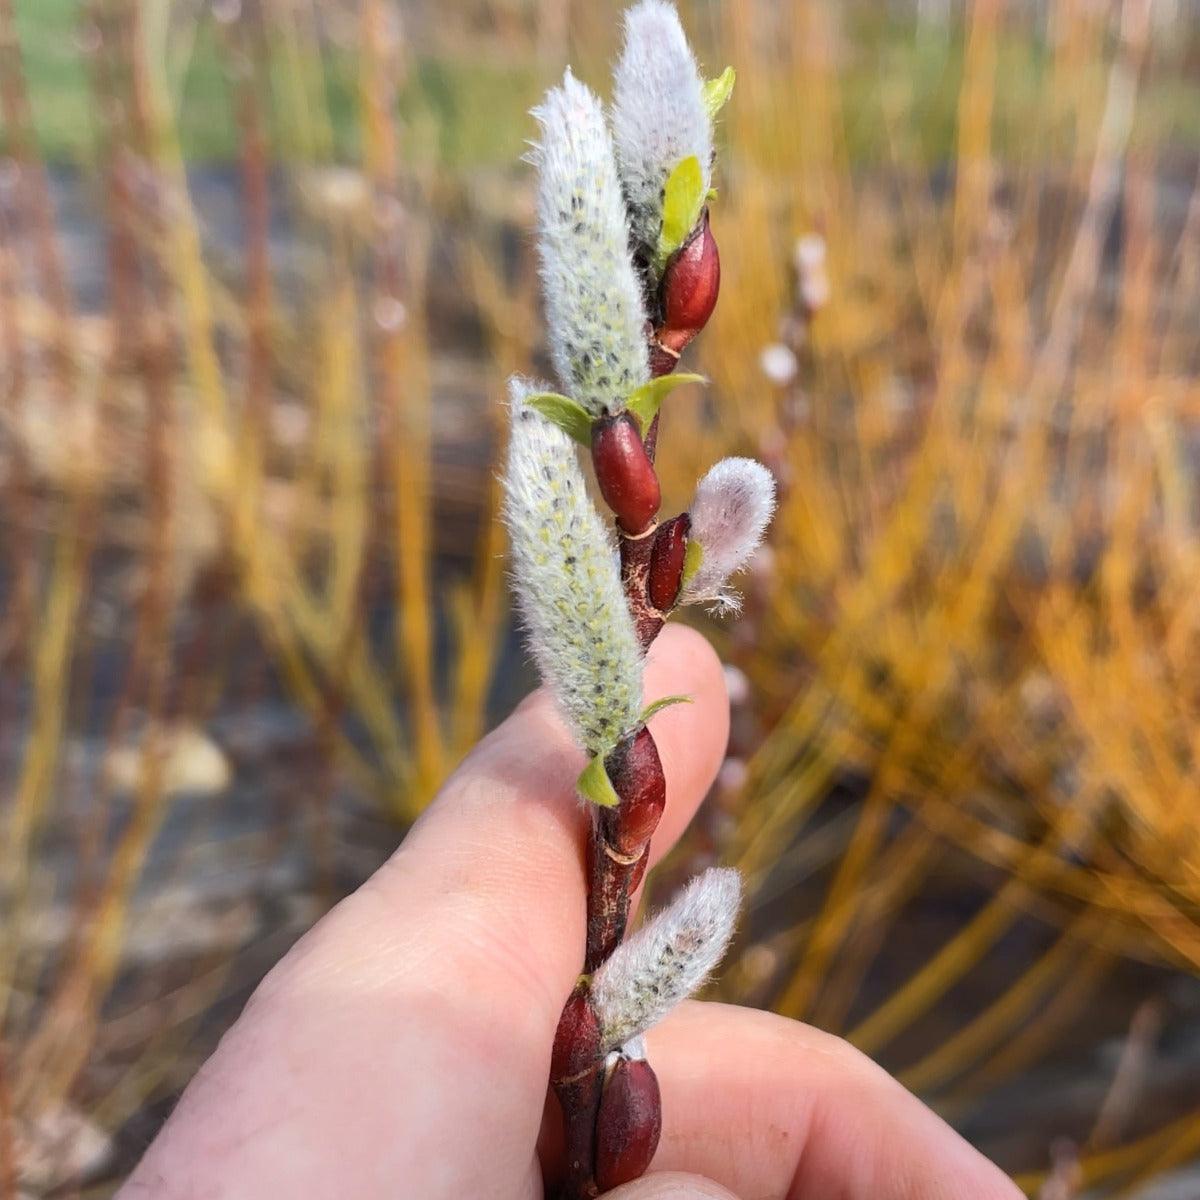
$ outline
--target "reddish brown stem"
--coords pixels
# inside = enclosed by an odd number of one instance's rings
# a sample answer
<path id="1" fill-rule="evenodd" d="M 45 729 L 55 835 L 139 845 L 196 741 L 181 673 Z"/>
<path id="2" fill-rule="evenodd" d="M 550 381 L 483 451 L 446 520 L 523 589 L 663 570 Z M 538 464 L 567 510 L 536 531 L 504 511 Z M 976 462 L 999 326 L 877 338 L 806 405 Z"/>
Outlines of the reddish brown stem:
<path id="1" fill-rule="evenodd" d="M 589 889 L 585 972 L 592 972 L 598 968 L 624 937 L 632 893 L 642 878 L 649 841 L 665 806 L 665 778 L 653 737 L 645 726 L 621 743 L 606 759 L 605 766 L 621 803 L 615 808 L 595 810 L 589 848 Z"/>
<path id="2" fill-rule="evenodd" d="M 633 875 L 643 853 L 616 858 L 607 830 L 608 823 L 601 814 L 594 820 L 589 846 L 589 884 L 587 926 L 587 945 L 584 970 L 590 973 L 598 968 L 622 939 L 627 924 Z"/>
<path id="3" fill-rule="evenodd" d="M 595 810 L 589 840 L 586 972 L 598 969 L 624 937 L 632 896 L 646 874 L 649 841 L 665 804 L 665 781 L 654 740 L 644 726 L 614 750 L 604 764 L 620 801 L 614 809 Z M 685 515 L 668 522 L 656 557 L 658 482 L 654 468 L 660 425 L 657 413 L 643 439 L 644 455 L 634 453 L 627 426 L 614 420 L 598 424 L 593 431 L 593 458 L 602 492 L 616 514 L 623 587 L 641 646 L 646 649 L 661 630 L 666 614 L 651 598 L 651 569 L 656 599 L 673 602 L 678 593 L 689 522 Z M 647 1064 L 626 1064 L 611 1093 L 605 1090 L 603 1064 L 565 1076 L 559 1069 L 551 1075 L 564 1114 L 567 1155 L 563 1200 L 590 1200 L 604 1190 L 642 1174 L 653 1156 L 661 1126 L 661 1108 L 655 1076 Z M 680 351 L 709 318 L 719 289 L 719 260 L 705 212 L 701 227 L 672 263 L 655 300 L 659 328 L 646 325 L 650 372 L 655 379 L 671 372 L 678 363 Z M 570 1024 L 579 1017 L 578 988 L 564 1012 L 555 1049 L 587 1041 Z M 610 1105 L 600 1121 L 604 1096 Z"/>
<path id="4" fill-rule="evenodd" d="M 555 1084 L 554 1089 L 564 1115 L 565 1155 L 566 1170 L 562 1187 L 563 1200 L 591 1200 L 600 1193 L 594 1175 L 596 1119 L 600 1104 L 604 1081 L 602 1063 L 598 1065 L 582 1078 L 568 1083 Z"/>
<path id="5" fill-rule="evenodd" d="M 652 606 L 648 591 L 649 574 L 655 538 L 653 528 L 639 537 L 619 536 L 619 545 L 622 581 L 627 601 L 641 645 L 645 648 L 649 646 L 663 626 L 665 616 Z"/>

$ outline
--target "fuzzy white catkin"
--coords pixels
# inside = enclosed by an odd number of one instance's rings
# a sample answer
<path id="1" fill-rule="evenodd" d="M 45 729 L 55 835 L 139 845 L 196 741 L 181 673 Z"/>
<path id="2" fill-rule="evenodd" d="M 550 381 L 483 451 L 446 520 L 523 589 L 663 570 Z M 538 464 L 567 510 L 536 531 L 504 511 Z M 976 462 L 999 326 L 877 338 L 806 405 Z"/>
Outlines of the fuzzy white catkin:
<path id="1" fill-rule="evenodd" d="M 504 481 L 504 515 L 510 538 L 513 587 L 530 649 L 542 679 L 550 686 L 578 741 L 593 754 L 606 753 L 638 720 L 642 698 L 642 655 L 621 585 L 618 556 L 609 531 L 590 501 L 574 444 L 564 431 L 524 404 L 525 397 L 546 387 L 516 376 L 509 381 L 511 436 Z"/>
<path id="2" fill-rule="evenodd" d="M 659 0 L 644 0 L 625 13 L 625 44 L 614 73 L 614 97 L 611 111 L 618 164 L 630 212 L 635 245 L 649 252 L 656 247 L 662 223 L 663 188 L 670 173 L 683 159 L 693 155 L 699 160 L 705 192 L 710 187 L 713 150 L 712 122 L 704 100 L 703 82 L 673 4 Z"/>
<path id="3" fill-rule="evenodd" d="M 775 485 L 769 469 L 756 461 L 746 458 L 727 458 L 714 465 L 698 484 L 689 512 L 691 523 L 689 538 L 699 543 L 702 553 L 699 569 L 682 587 L 680 603 L 712 602 L 720 609 L 737 609 L 738 599 L 726 586 L 729 577 L 744 566 L 761 541 L 775 507 Z"/>
<path id="4" fill-rule="evenodd" d="M 599 98 L 567 70 L 561 86 L 550 90 L 533 114 L 541 126 L 541 139 L 529 156 L 539 171 L 538 206 L 538 247 L 552 357 L 562 388 L 594 417 L 622 410 L 629 394 L 649 377 L 642 293 L 631 258 L 627 218 L 610 135 Z"/>
<path id="5" fill-rule="evenodd" d="M 666 1016 L 676 1005 L 698 990 L 721 960 L 733 933 L 741 899 L 741 877 L 735 869 L 710 868 L 689 882 L 672 903 L 616 949 L 594 975 L 592 992 L 605 1052 L 627 1044 Z"/>

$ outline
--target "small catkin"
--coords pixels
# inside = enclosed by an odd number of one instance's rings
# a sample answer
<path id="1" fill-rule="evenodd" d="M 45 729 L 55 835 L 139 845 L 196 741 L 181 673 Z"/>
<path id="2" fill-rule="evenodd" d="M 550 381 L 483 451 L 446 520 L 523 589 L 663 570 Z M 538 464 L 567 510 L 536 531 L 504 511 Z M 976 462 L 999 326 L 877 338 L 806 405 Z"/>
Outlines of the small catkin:
<path id="1" fill-rule="evenodd" d="M 511 439 L 504 477 L 504 514 L 510 537 L 513 585 L 530 650 L 543 680 L 550 686 L 578 741 L 592 754 L 606 753 L 637 723 L 641 707 L 642 654 L 621 586 L 618 556 L 610 534 L 590 500 L 573 441 L 564 432 L 524 403 L 525 397 L 546 387 L 515 376 L 510 382 Z"/>
<path id="2" fill-rule="evenodd" d="M 655 248 L 662 224 L 663 187 L 672 170 L 684 159 L 693 155 L 699 160 L 705 192 L 710 187 L 713 152 L 712 122 L 704 99 L 703 83 L 674 6 L 661 0 L 644 0 L 625 13 L 625 44 L 614 73 L 613 126 L 618 165 L 629 208 L 635 244 L 646 255 Z"/>
<path id="3" fill-rule="evenodd" d="M 775 508 L 775 484 L 769 470 L 757 461 L 746 458 L 727 458 L 714 465 L 698 484 L 689 512 L 691 520 L 690 540 L 698 543 L 701 553 L 699 568 L 685 582 L 680 592 L 679 603 L 709 603 L 719 610 L 737 611 L 738 597 L 726 586 L 729 577 L 742 568 L 760 543 Z"/>
<path id="4" fill-rule="evenodd" d="M 610 135 L 599 98 L 567 70 L 561 86 L 551 89 L 533 114 L 541 126 L 541 139 L 529 156 L 539 171 L 538 204 L 538 245 L 552 358 L 563 389 L 594 417 L 621 411 L 629 394 L 649 377 L 643 297 L 630 254 L 630 233 Z"/>
<path id="5" fill-rule="evenodd" d="M 667 1015 L 679 1003 L 695 992 L 719 963 L 732 935 L 741 901 L 741 878 L 736 870 L 713 867 L 692 880 L 671 904 L 615 950 L 594 976 L 592 994 L 601 1029 L 601 1045 L 606 1052 L 629 1043 Z"/>

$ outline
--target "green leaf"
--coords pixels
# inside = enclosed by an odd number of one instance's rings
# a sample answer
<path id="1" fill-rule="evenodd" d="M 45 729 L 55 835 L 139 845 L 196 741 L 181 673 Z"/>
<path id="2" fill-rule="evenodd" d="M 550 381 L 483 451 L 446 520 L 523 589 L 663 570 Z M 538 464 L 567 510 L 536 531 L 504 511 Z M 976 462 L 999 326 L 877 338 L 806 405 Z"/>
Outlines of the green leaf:
<path id="1" fill-rule="evenodd" d="M 676 373 L 659 377 L 639 386 L 629 397 L 626 402 L 626 409 L 632 413 L 639 423 L 643 436 L 656 415 L 665 397 L 676 388 L 687 383 L 708 383 L 707 379 L 702 375 L 686 373 Z"/>
<path id="2" fill-rule="evenodd" d="M 690 538 L 685 549 L 684 562 L 681 579 L 681 586 L 686 585 L 695 575 L 701 567 L 703 559 L 703 548 L 699 541 Z"/>
<path id="3" fill-rule="evenodd" d="M 732 66 L 727 66 L 720 76 L 705 82 L 703 86 L 704 102 L 710 118 L 715 119 L 730 97 L 733 91 L 736 79 L 736 74 Z"/>
<path id="4" fill-rule="evenodd" d="M 656 267 L 660 273 L 667 261 L 684 243 L 698 221 L 703 208 L 706 189 L 704 185 L 701 164 L 695 154 L 680 160 L 669 176 L 664 187 L 663 222 L 656 253 Z"/>
<path id="5" fill-rule="evenodd" d="M 645 724 L 658 712 L 678 704 L 689 704 L 693 702 L 693 697 L 685 694 L 665 696 L 644 707 L 639 717 L 640 724 Z"/>
<path id="6" fill-rule="evenodd" d="M 605 768 L 603 755 L 597 755 L 591 759 L 577 780 L 576 787 L 579 794 L 587 800 L 602 807 L 616 807 L 620 801 L 618 796 Z"/>
<path id="7" fill-rule="evenodd" d="M 525 398 L 525 403 L 562 429 L 575 440 L 586 447 L 590 447 L 593 418 L 577 401 L 560 394 L 547 392 L 533 394 Z"/>

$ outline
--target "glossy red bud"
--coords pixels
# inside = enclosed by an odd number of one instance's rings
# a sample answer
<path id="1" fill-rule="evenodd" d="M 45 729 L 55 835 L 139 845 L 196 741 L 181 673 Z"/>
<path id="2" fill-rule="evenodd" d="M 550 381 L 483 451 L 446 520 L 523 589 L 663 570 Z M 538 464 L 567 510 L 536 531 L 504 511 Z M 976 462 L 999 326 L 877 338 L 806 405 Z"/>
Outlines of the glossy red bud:
<path id="1" fill-rule="evenodd" d="M 691 522 L 689 515 L 685 513 L 661 524 L 655 535 L 648 576 L 647 588 L 650 601 L 654 608 L 664 613 L 670 610 L 674 605 L 680 590 Z"/>
<path id="2" fill-rule="evenodd" d="M 669 262 L 664 272 L 659 294 L 662 323 L 657 332 L 657 340 L 661 347 L 678 354 L 707 323 L 717 302 L 720 283 L 720 262 L 718 248 L 710 228 L 708 213 L 706 209 L 698 229 Z"/>
<path id="3" fill-rule="evenodd" d="M 655 1073 L 647 1061 L 620 1059 L 607 1082 L 601 1099 L 596 1136 L 596 1181 L 602 1191 L 608 1191 L 643 1175 L 651 1162 L 661 1135 L 661 1096 Z"/>
<path id="4" fill-rule="evenodd" d="M 592 456 L 597 479 L 602 495 L 625 531 L 632 534 L 641 533 L 653 519 L 661 503 L 660 485 L 634 417 L 628 412 L 598 419 L 592 426 Z"/>
<path id="5" fill-rule="evenodd" d="M 620 801 L 611 825 L 610 840 L 619 854 L 634 855 L 644 847 L 657 827 L 665 807 L 665 779 L 660 758 L 652 735 L 647 727 L 642 726 L 636 733 L 622 741 L 605 759 L 605 767 Z"/>
<path id="6" fill-rule="evenodd" d="M 601 1046 L 599 1021 L 590 996 L 590 991 L 586 983 L 581 982 L 576 987 L 565 1004 L 556 1032 L 552 1050 L 551 1081 L 556 1083 L 577 1076 L 598 1064 L 601 1058 Z"/>

